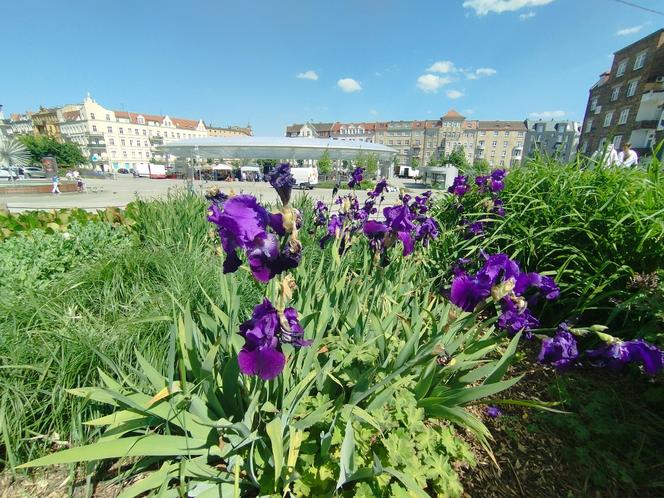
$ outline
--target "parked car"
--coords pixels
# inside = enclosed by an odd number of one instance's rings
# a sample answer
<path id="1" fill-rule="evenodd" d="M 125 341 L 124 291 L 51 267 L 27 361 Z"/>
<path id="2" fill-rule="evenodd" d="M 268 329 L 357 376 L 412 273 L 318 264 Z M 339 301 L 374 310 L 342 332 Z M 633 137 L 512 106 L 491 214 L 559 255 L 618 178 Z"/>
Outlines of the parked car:
<path id="1" fill-rule="evenodd" d="M 42 170 L 44 169 L 34 166 L 29 166 L 24 168 L 24 174 L 26 178 L 46 178 L 46 173 Z"/>
<path id="2" fill-rule="evenodd" d="M 14 179 L 14 180 L 18 178 L 18 175 L 14 172 L 7 169 L 0 169 L 0 180 L 10 181 L 10 180 Z"/>
<path id="3" fill-rule="evenodd" d="M 131 172 L 127 169 L 125 168 L 121 168 L 117 170 L 118 174 L 128 174 Z"/>

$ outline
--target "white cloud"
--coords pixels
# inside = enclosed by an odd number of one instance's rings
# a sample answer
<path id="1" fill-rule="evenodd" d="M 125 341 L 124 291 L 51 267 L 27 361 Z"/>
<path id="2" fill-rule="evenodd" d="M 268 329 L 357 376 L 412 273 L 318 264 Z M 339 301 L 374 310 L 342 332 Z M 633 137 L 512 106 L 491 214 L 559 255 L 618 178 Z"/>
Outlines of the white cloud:
<path id="1" fill-rule="evenodd" d="M 374 116 L 378 114 L 378 112 L 374 109 L 370 109 L 369 112 L 371 115 L 375 115 Z"/>
<path id="2" fill-rule="evenodd" d="M 296 77 L 299 79 L 316 80 L 320 79 L 318 75 L 315 71 L 311 70 L 307 70 L 307 71 L 299 73 Z"/>
<path id="3" fill-rule="evenodd" d="M 457 99 L 464 96 L 464 93 L 461 91 L 453 89 L 446 91 L 446 93 L 447 97 L 451 99 Z"/>
<path id="4" fill-rule="evenodd" d="M 631 27 L 622 29 L 621 29 L 616 32 L 616 35 L 621 36 L 625 36 L 637 33 L 638 32 L 643 28 L 643 25 L 639 25 Z"/>
<path id="5" fill-rule="evenodd" d="M 474 109 L 466 109 L 462 111 L 462 114 L 465 116 L 469 116 L 475 113 Z"/>
<path id="6" fill-rule="evenodd" d="M 546 5 L 554 1 L 555 0 L 465 0 L 462 7 L 473 9 L 478 16 L 486 15 L 492 12 L 498 13 L 514 11 L 527 7 L 534 7 Z"/>
<path id="7" fill-rule="evenodd" d="M 431 72 L 442 73 L 446 74 L 447 73 L 452 73 L 457 71 L 457 70 L 453 62 L 449 61 L 437 61 L 429 67 L 426 71 Z"/>
<path id="8" fill-rule="evenodd" d="M 545 119 L 543 120 L 550 119 L 561 118 L 565 116 L 565 111 L 559 110 L 554 111 L 533 112 L 528 115 L 533 119 Z"/>
<path id="9" fill-rule="evenodd" d="M 523 21 L 530 19 L 536 16 L 536 13 L 533 11 L 529 11 L 529 12 L 522 14 L 519 15 L 519 19 Z"/>
<path id="10" fill-rule="evenodd" d="M 451 82 L 451 78 L 447 77 L 443 77 L 431 74 L 425 74 L 418 77 L 417 82 L 417 87 L 425 92 L 430 92 L 434 93 L 438 91 L 439 88 Z"/>
<path id="11" fill-rule="evenodd" d="M 497 72 L 495 69 L 486 67 L 482 67 L 484 68 L 479 68 L 475 70 L 463 70 L 467 78 L 471 80 L 476 80 L 482 77 L 494 76 Z"/>
<path id="12" fill-rule="evenodd" d="M 345 78 L 338 80 L 337 84 L 345 93 L 350 93 L 362 90 L 362 88 L 359 82 L 351 78 Z"/>

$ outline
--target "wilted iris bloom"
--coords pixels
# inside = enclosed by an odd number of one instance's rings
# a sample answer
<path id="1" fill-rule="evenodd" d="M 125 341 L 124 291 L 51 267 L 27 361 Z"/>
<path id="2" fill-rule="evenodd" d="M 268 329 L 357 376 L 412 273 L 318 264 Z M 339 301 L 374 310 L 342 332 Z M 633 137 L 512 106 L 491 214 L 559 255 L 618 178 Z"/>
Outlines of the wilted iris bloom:
<path id="1" fill-rule="evenodd" d="M 575 337 L 569 331 L 569 326 L 565 323 L 561 323 L 559 326 L 555 336 L 551 338 L 546 338 L 542 340 L 538 361 L 545 364 L 550 364 L 558 370 L 563 370 L 574 364 L 579 356 Z"/>
<path id="2" fill-rule="evenodd" d="M 224 193 L 217 187 L 211 187 L 206 191 L 205 196 L 207 200 L 216 205 L 220 206 L 228 199 L 228 195 Z"/>
<path id="3" fill-rule="evenodd" d="M 304 332 L 298 320 L 297 311 L 291 307 L 287 308 L 282 312 L 277 311 L 268 299 L 264 298 L 263 303 L 255 306 L 251 318 L 240 325 L 240 335 L 245 339 L 245 343 L 238 356 L 239 370 L 246 375 L 257 375 L 264 380 L 270 380 L 275 378 L 282 372 L 285 365 L 286 359 L 282 349 L 282 344 L 289 343 L 296 347 L 310 346 L 311 342 L 303 339 Z"/>
<path id="4" fill-rule="evenodd" d="M 502 311 L 499 317 L 498 322 L 499 327 L 507 332 L 511 337 L 520 331 L 524 331 L 526 338 L 530 339 L 532 336 L 531 329 L 539 327 L 539 320 L 533 315 L 527 307 L 519 307 L 512 298 L 506 297 L 501 300 L 501 307 Z"/>
<path id="5" fill-rule="evenodd" d="M 362 182 L 363 178 L 363 168 L 358 167 L 352 172 L 351 177 L 348 183 L 349 188 L 353 188 L 357 185 Z"/>
<path id="6" fill-rule="evenodd" d="M 501 416 L 502 415 L 502 411 L 498 407 L 494 406 L 490 406 L 486 407 L 485 412 L 489 417 L 493 418 L 497 418 Z"/>
<path id="7" fill-rule="evenodd" d="M 607 366 L 616 370 L 622 369 L 628 363 L 635 363 L 642 364 L 645 372 L 649 375 L 656 375 L 661 371 L 664 366 L 664 352 L 655 346 L 641 339 L 622 342 L 618 340 L 611 343 L 607 343 L 600 347 L 594 350 L 587 350 L 586 355 L 591 358 L 595 359 L 595 364 L 602 366 Z"/>
<path id="8" fill-rule="evenodd" d="M 289 204 L 292 189 L 295 184 L 295 180 L 291 172 L 290 165 L 287 163 L 282 163 L 271 170 L 266 176 L 270 184 L 277 192 L 283 205 L 286 206 Z"/>
<path id="9" fill-rule="evenodd" d="M 448 192 L 452 193 L 459 197 L 463 196 L 470 188 L 467 182 L 467 176 L 459 175 L 455 177 L 452 185 L 448 188 Z"/>

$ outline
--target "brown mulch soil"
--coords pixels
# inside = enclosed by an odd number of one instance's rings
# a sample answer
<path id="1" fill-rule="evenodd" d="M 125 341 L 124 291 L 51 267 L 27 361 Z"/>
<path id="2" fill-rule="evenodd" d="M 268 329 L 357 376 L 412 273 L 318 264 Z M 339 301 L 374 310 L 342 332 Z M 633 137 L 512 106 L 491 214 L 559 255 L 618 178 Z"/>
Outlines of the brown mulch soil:
<path id="1" fill-rule="evenodd" d="M 576 440 L 564 426 L 550 427 L 542 423 L 544 417 L 564 417 L 568 415 L 544 412 L 531 408 L 501 405 L 503 415 L 496 419 L 489 418 L 479 406 L 475 408 L 493 435 L 492 447 L 496 462 L 478 445 L 472 442 L 478 465 L 466 470 L 461 479 L 467 496 L 475 498 L 505 498 L 509 497 L 532 498 L 590 497 L 595 498 L 631 497 L 648 498 L 663 497 L 664 450 L 657 461 L 647 462 L 653 468 L 653 479 L 660 479 L 657 483 L 639 483 L 639 487 L 625 485 L 617 475 L 602 486 L 594 485 L 588 475 L 589 471 L 568 455 L 575 449 Z M 625 418 L 643 416 L 643 423 L 649 423 L 652 419 L 643 414 L 649 410 L 642 398 L 645 389 L 664 389 L 662 382 L 656 383 L 643 375 L 629 376 L 609 372 L 604 369 L 590 368 L 560 374 L 536 362 L 537 351 L 532 347 L 525 346 L 526 357 L 511 369 L 510 375 L 524 375 L 523 379 L 511 389 L 501 394 L 496 398 L 555 402 L 561 401 L 552 387 L 556 385 L 560 375 L 566 376 L 571 381 L 607 388 L 626 400 L 626 406 L 636 406 L 636 410 L 624 414 Z M 664 447 L 664 431 L 660 432 L 659 442 L 650 442 L 650 448 Z M 562 404 L 555 409 L 570 411 L 569 407 Z M 664 412 L 659 411 L 657 423 L 661 424 Z M 621 424 L 624 420 L 616 419 L 608 423 Z M 634 434 L 634 441 L 639 440 L 640 434 Z M 619 463 L 623 455 L 614 456 Z M 586 445 L 595 444 L 592 438 Z"/>

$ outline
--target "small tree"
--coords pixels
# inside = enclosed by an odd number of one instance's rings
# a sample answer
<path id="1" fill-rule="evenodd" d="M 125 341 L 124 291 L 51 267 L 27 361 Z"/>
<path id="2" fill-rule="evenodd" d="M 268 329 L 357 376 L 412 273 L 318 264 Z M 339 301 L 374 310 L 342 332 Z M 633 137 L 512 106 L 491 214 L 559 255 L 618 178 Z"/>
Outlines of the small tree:
<path id="1" fill-rule="evenodd" d="M 326 149 L 321 157 L 318 161 L 318 169 L 319 173 L 325 175 L 329 175 L 332 171 L 332 162 L 329 155 L 328 150 Z"/>
<path id="2" fill-rule="evenodd" d="M 463 147 L 458 147 L 450 154 L 446 160 L 446 163 L 451 164 L 457 167 L 460 171 L 465 172 L 469 169 Z"/>
<path id="3" fill-rule="evenodd" d="M 419 157 L 415 156 L 411 158 L 411 167 L 414 169 L 418 169 L 420 165 L 420 161 Z"/>

